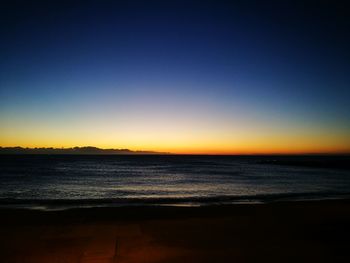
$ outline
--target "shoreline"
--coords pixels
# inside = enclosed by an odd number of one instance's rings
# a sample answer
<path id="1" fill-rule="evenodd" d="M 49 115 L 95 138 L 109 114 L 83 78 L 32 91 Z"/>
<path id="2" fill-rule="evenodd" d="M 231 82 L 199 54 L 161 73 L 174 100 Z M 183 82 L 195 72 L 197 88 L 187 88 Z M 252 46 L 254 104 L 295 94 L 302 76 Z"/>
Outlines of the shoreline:
<path id="1" fill-rule="evenodd" d="M 279 200 L 267 202 L 245 203 L 210 203 L 203 205 L 194 206 L 183 204 L 146 204 L 137 204 L 139 203 L 128 205 L 105 206 L 101 207 L 97 206 L 87 207 L 72 207 L 67 209 L 57 210 L 40 210 L 24 208 L 10 207 L 0 207 L 0 212 L 6 212 L 19 211 L 24 213 L 29 212 L 46 214 L 55 213 L 63 213 L 71 211 L 75 211 L 80 212 L 92 210 L 106 211 L 131 210 L 145 209 L 164 210 L 205 210 L 209 209 L 220 210 L 232 209 L 234 210 L 241 207 L 249 208 L 264 207 L 274 207 L 291 206 L 296 207 L 301 206 L 328 205 L 346 204 L 350 205 L 350 198 L 329 198 L 329 199 L 289 200 Z M 0 217 L 0 222 L 3 218 Z"/>
<path id="2" fill-rule="evenodd" d="M 293 209 L 297 212 L 304 210 L 304 215 L 310 213 L 307 208 L 325 210 L 341 207 L 348 207 L 349 211 L 345 211 L 350 215 L 350 198 L 348 199 L 307 200 L 291 201 L 278 201 L 266 203 L 246 203 L 224 204 L 214 204 L 202 206 L 181 206 L 173 205 L 138 205 L 111 207 L 113 206 L 99 207 L 75 207 L 59 210 L 45 210 L 21 208 L 8 208 L 0 207 L 0 224 L 14 224 L 24 222 L 22 221 L 39 223 L 41 219 L 48 223 L 60 223 L 56 219 L 60 217 L 73 221 L 82 219 L 90 221 L 100 220 L 107 221 L 132 220 L 165 219 L 179 218 L 204 217 L 221 217 L 244 214 L 247 212 L 264 212 L 264 210 L 279 210 L 284 213 L 291 214 Z M 30 219 L 36 219 L 32 222 Z"/>
<path id="3" fill-rule="evenodd" d="M 4 198 L 0 199 L 0 210 L 7 209 L 20 209 L 31 210 L 52 211 L 76 209 L 109 208 L 138 207 L 156 207 L 160 206 L 177 207 L 194 207 L 231 206 L 243 204 L 246 205 L 265 204 L 269 204 L 285 202 L 285 203 L 322 201 L 340 200 L 350 200 L 350 193 L 327 193 L 323 192 L 319 193 L 315 192 L 316 193 L 293 193 L 267 194 L 240 196 L 226 196 L 204 197 L 172 198 L 120 198 L 98 199 L 48 199 L 44 200 L 40 199 L 18 199 Z"/>

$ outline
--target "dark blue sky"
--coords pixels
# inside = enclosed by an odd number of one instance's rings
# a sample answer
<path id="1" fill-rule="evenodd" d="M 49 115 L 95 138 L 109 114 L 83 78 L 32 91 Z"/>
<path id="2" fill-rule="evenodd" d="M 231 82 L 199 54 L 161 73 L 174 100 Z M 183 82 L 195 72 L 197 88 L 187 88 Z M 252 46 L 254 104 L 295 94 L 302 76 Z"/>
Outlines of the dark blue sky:
<path id="1" fill-rule="evenodd" d="M 350 131 L 350 87 L 350 10 L 345 1 L 4 1 L 1 8 L 0 77 L 1 112 L 0 119 L 4 125 L 20 128 L 21 118 L 27 118 L 29 126 L 41 123 L 44 129 L 54 123 L 62 126 L 65 119 L 74 122 L 87 116 L 98 119 L 106 115 L 110 117 L 105 120 L 139 116 L 146 124 L 148 119 L 157 119 L 154 125 L 166 125 L 170 118 L 182 120 L 188 116 L 188 123 L 193 118 L 202 123 L 208 115 L 208 122 L 213 121 L 218 130 L 236 132 L 226 125 L 261 128 L 259 120 L 277 129 L 264 132 L 281 133 L 280 127 L 290 125 L 301 133 L 305 131 L 308 135 L 321 130 L 328 134 L 343 137 L 342 142 L 349 139 L 345 134 Z M 117 133 L 129 124 L 113 127 Z M 159 112 L 167 112 L 173 117 L 159 116 Z M 3 142 L 16 139 L 4 136 Z M 244 119 L 256 124 L 246 126 Z M 8 128 L 5 132 L 11 133 L 12 129 Z"/>

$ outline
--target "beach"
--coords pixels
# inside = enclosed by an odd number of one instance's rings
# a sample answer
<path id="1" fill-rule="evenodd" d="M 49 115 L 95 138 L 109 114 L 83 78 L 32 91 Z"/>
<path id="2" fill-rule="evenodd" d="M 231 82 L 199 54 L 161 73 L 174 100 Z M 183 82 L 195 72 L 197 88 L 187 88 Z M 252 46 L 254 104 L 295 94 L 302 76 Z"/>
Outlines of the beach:
<path id="1" fill-rule="evenodd" d="M 71 209 L 59 211 L 46 211 L 23 209 L 1 209 L 0 230 L 0 261 L 5 263 L 73 262 L 181 262 L 348 262 L 350 258 L 350 200 L 324 200 L 318 201 L 277 202 L 262 204 L 250 204 L 216 205 L 196 207 L 156 206 L 139 206 Z"/>
<path id="2" fill-rule="evenodd" d="M 16 0 L 1 1 L 0 16 L 1 47 L 0 52 L 0 205 L 0 263 L 289 263 L 350 262 L 350 21 L 350 1 L 195 0 L 153 1 Z"/>

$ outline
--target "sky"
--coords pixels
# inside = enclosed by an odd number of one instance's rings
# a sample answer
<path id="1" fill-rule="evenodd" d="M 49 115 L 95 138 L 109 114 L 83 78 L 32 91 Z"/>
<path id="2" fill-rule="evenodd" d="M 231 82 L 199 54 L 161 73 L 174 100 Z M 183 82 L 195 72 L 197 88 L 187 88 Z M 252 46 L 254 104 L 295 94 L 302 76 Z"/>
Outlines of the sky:
<path id="1" fill-rule="evenodd" d="M 16 1 L 2 1 L 0 11 L 0 146 L 55 147 L 94 146 L 104 148 L 128 148 L 132 150 L 149 150 L 179 153 L 237 154 L 278 153 L 350 153 L 350 9 L 345 1 L 190 1 Z"/>

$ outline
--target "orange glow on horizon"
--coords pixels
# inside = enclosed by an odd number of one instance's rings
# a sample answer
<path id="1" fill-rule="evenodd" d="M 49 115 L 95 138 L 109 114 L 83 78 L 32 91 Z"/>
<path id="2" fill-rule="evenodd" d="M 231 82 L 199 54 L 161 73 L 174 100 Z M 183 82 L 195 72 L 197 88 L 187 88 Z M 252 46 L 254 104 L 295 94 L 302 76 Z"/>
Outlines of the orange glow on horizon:
<path id="1" fill-rule="evenodd" d="M 207 121 L 174 119 L 162 119 L 150 121 L 140 119 L 121 123 L 97 119 L 86 121 L 80 118 L 80 121 L 70 120 L 65 123 L 50 122 L 46 123 L 37 121 L 22 119 L 22 121 L 11 119 L 3 123 L 0 139 L 0 147 L 12 147 L 17 146 L 33 148 L 47 147 L 64 148 L 92 146 L 104 149 L 125 149 L 147 151 L 167 152 L 177 154 L 297 154 L 320 153 L 331 153 L 335 154 L 350 153 L 350 138 L 347 128 L 339 128 L 329 125 L 322 127 L 302 125 L 288 122 L 256 122 L 237 119 L 236 122 L 229 123 L 215 119 L 208 119 Z"/>
<path id="2" fill-rule="evenodd" d="M 256 154 L 260 155 L 285 154 L 350 154 L 350 147 L 344 146 L 327 146 L 329 147 L 316 146 L 312 147 L 311 144 L 309 147 L 301 145 L 287 145 L 283 146 L 273 145 L 261 147 L 251 145 L 243 146 L 245 145 L 237 146 L 229 146 L 218 148 L 220 147 L 210 147 L 206 146 L 200 147 L 192 147 L 180 145 L 176 147 L 156 146 L 142 147 L 133 146 L 135 147 L 128 147 L 125 145 L 120 146 L 114 145 L 109 146 L 105 145 L 79 144 L 80 145 L 66 144 L 8 144 L 2 143 L 0 147 L 15 147 L 17 146 L 27 148 L 67 148 L 91 146 L 103 149 L 128 149 L 132 151 L 147 151 L 162 152 L 172 154 L 182 154 L 189 155 L 193 154 L 206 155 L 252 155 Z"/>

